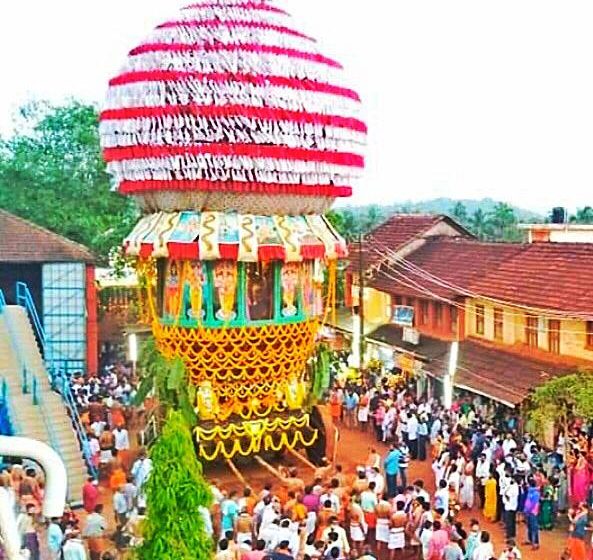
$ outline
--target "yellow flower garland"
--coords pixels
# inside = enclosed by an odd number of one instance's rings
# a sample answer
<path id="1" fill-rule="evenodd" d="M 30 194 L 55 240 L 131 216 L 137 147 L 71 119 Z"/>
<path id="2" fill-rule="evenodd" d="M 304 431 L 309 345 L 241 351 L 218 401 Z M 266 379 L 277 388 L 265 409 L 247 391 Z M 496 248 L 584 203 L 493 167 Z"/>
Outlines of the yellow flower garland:
<path id="1" fill-rule="evenodd" d="M 194 429 L 195 436 L 200 446 L 200 456 L 208 461 L 213 461 L 221 456 L 226 459 L 230 459 L 237 455 L 246 456 L 259 453 L 263 451 L 279 451 L 283 449 L 293 449 L 299 445 L 306 447 L 311 446 L 316 440 L 318 436 L 317 430 L 313 430 L 310 438 L 306 440 L 302 430 L 309 424 L 309 416 L 306 414 L 298 418 L 294 417 L 285 419 L 277 418 L 271 421 L 265 420 L 258 422 L 244 422 L 240 424 L 232 424 L 224 427 L 218 426 L 212 429 L 205 429 L 198 426 Z M 207 444 L 216 442 L 213 448 Z M 274 435 L 278 436 L 276 442 Z M 294 429 L 293 433 L 289 432 Z"/>

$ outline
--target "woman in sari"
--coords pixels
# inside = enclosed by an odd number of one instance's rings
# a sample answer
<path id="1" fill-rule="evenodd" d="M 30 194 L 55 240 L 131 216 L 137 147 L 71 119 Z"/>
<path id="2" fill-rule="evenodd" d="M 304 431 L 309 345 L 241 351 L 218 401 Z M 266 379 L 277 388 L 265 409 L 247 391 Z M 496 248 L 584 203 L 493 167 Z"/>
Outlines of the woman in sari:
<path id="1" fill-rule="evenodd" d="M 497 502 L 498 498 L 497 489 L 497 484 L 495 479 L 491 473 L 485 484 L 485 492 L 484 517 L 491 522 L 495 522 L 496 518 L 497 510 Z"/>
<path id="2" fill-rule="evenodd" d="M 572 505 L 576 505 L 587 501 L 589 486 L 590 475 L 589 474 L 589 467 L 585 457 L 584 453 L 577 451 L 577 455 L 576 462 L 571 470 L 571 488 L 570 497 Z"/>
<path id="3" fill-rule="evenodd" d="M 539 515 L 539 525 L 542 530 L 552 530 L 554 523 L 554 513 L 553 509 L 554 489 L 553 485 L 547 482 L 542 489 L 542 497 Z"/>
<path id="4" fill-rule="evenodd" d="M 581 503 L 575 508 L 570 510 L 568 515 L 570 523 L 568 546 L 571 560 L 586 560 L 586 549 L 585 542 L 586 530 L 588 522 L 588 511 L 585 503 Z"/>

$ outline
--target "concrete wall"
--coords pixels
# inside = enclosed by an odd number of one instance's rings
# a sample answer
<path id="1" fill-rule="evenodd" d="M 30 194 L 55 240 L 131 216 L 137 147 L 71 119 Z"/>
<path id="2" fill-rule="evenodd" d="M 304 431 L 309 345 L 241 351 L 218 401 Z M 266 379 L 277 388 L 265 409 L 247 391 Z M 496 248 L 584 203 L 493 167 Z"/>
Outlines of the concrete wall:
<path id="1" fill-rule="evenodd" d="M 392 303 L 390 295 L 369 287 L 364 287 L 364 312 L 365 320 L 372 323 L 387 323 L 391 318 Z M 357 307 L 359 298 L 359 290 L 357 284 L 352 284 L 352 305 Z"/>
<path id="2" fill-rule="evenodd" d="M 466 304 L 466 325 L 465 332 L 466 336 L 470 336 L 493 342 L 498 342 L 504 345 L 526 344 L 526 317 L 524 309 L 494 304 L 489 300 L 468 300 Z M 586 348 L 586 321 L 560 319 L 560 355 L 589 360 L 593 360 L 593 348 Z M 548 326 L 550 317 L 538 317 L 538 350 L 549 351 Z M 494 307 L 502 309 L 503 313 L 503 341 L 495 341 L 494 336 Z M 484 306 L 485 325 L 484 323 L 484 335 L 478 335 L 475 328 L 476 324 L 476 314 L 475 307 L 477 303 Z"/>

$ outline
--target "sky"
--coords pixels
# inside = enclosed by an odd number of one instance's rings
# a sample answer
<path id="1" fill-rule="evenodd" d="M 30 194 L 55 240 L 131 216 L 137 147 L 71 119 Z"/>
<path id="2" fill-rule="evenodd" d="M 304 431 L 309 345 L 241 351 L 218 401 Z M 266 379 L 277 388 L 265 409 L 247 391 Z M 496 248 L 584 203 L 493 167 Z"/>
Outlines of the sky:
<path id="1" fill-rule="evenodd" d="M 351 202 L 355 204 L 418 200 L 444 196 L 455 198 L 481 198 L 487 196 L 543 212 L 557 205 L 571 209 L 593 203 L 593 32 L 593 2 L 576 0 L 366 0 L 276 0 L 296 18 L 298 27 L 317 38 L 324 53 L 341 61 L 362 98 L 369 131 L 366 173 Z M 9 134 L 15 109 L 26 100 L 47 99 L 57 102 L 69 97 L 101 102 L 109 78 L 116 74 L 130 48 L 136 45 L 150 29 L 189 2 L 176 0 L 50 0 L 21 0 L 17 2 L 0 1 L 0 133 Z"/>

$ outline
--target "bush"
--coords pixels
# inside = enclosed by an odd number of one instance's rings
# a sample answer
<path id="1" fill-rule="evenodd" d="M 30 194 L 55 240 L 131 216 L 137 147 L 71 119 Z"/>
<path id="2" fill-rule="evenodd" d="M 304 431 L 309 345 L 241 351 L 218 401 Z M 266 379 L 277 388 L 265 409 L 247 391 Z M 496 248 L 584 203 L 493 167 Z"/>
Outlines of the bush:
<path id="1" fill-rule="evenodd" d="M 150 451 L 153 468 L 145 488 L 147 503 L 147 516 L 143 532 L 144 542 L 136 551 L 136 557 L 141 560 L 206 560 L 212 558 L 212 541 L 204 529 L 204 523 L 199 511 L 200 506 L 209 507 L 212 502 L 212 497 L 209 487 L 203 477 L 201 465 L 197 459 L 190 429 L 181 412 L 172 410 L 168 414 L 161 434 Z"/>

